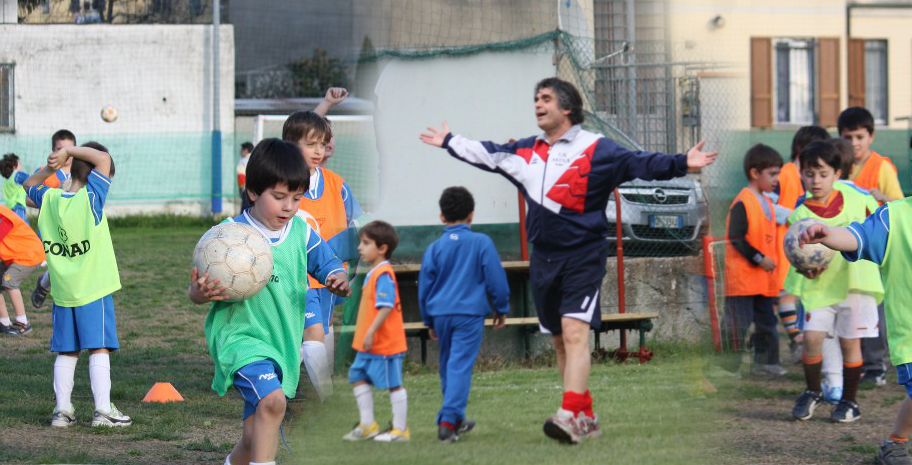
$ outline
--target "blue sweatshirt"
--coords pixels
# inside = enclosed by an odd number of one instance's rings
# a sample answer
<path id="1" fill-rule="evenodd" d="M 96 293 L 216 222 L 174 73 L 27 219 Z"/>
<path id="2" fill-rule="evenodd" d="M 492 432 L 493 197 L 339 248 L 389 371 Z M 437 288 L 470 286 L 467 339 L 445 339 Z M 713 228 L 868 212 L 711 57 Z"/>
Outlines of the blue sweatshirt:
<path id="1" fill-rule="evenodd" d="M 423 322 L 432 328 L 434 317 L 449 315 L 469 315 L 486 316 L 492 312 L 488 300 L 489 295 L 498 314 L 509 314 L 509 300 L 510 292 L 505 272 L 492 240 L 484 234 L 473 232 L 468 224 L 459 224 L 444 228 L 442 237 L 429 246 L 423 257 L 418 283 L 419 304 Z"/>

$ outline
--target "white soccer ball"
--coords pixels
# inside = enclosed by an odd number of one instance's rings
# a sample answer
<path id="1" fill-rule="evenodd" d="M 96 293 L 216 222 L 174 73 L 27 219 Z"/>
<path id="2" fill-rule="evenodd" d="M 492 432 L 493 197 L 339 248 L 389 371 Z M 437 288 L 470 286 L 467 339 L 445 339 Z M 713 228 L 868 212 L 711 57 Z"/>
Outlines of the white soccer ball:
<path id="1" fill-rule="evenodd" d="M 101 110 L 101 118 L 106 122 L 110 123 L 116 121 L 118 117 L 118 113 L 115 107 L 109 104 L 104 106 Z"/>
<path id="2" fill-rule="evenodd" d="M 203 235 L 195 247 L 193 260 L 200 276 L 208 273 L 211 280 L 217 278 L 226 289 L 223 295 L 227 295 L 230 301 L 240 301 L 251 297 L 261 291 L 271 279 L 273 268 L 273 259 L 270 245 L 260 232 L 245 223 L 229 222 L 216 225 Z"/>
<path id="3" fill-rule="evenodd" d="M 826 224 L 823 222 L 813 218 L 805 218 L 791 225 L 786 232 L 783 242 L 784 252 L 789 262 L 799 270 L 806 271 L 815 271 L 829 264 L 837 252 L 821 244 L 806 244 L 802 247 L 799 247 L 799 238 L 802 232 L 810 226 L 814 224 Z"/>

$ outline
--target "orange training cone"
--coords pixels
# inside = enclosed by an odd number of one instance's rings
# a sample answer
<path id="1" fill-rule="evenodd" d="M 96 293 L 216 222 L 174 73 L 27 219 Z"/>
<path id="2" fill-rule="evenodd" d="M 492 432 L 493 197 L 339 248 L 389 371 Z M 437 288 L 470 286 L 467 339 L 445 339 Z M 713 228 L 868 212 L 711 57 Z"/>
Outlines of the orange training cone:
<path id="1" fill-rule="evenodd" d="M 156 402 L 160 403 L 175 402 L 179 402 L 184 400 L 180 393 L 169 383 L 164 382 L 156 382 L 143 399 L 142 402 Z"/>

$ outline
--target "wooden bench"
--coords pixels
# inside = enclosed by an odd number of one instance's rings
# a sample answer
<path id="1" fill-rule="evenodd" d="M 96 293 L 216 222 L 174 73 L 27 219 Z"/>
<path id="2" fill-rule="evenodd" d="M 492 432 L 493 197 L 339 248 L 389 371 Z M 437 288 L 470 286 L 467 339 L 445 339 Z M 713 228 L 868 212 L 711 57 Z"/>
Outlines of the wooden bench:
<path id="1" fill-rule="evenodd" d="M 645 350 L 645 333 L 653 329 L 653 325 L 651 320 L 658 317 L 658 312 L 646 312 L 642 313 L 602 314 L 601 327 L 595 334 L 596 350 L 600 350 L 600 334 L 615 330 L 638 330 L 640 337 L 640 351 L 636 353 L 628 353 L 625 346 L 614 352 L 614 357 L 622 361 L 630 355 L 639 356 L 641 363 L 651 358 L 651 351 Z M 427 355 L 427 342 L 430 338 L 428 328 L 421 322 L 404 323 L 407 337 L 419 337 L 421 341 L 421 355 L 422 363 L 426 363 Z M 539 322 L 536 316 L 507 318 L 505 327 L 514 326 L 522 327 L 526 331 L 531 334 L 539 331 Z M 504 261 L 502 264 L 506 272 L 528 273 L 529 269 L 529 261 Z M 393 266 L 394 272 L 399 276 L 414 275 L 420 272 L 421 264 L 402 264 Z M 524 298 L 521 312 L 527 314 L 532 313 L 530 299 Z M 485 319 L 485 327 L 494 327 L 493 319 Z M 521 292 L 527 294 L 528 281 L 524 280 Z"/>
<path id="2" fill-rule="evenodd" d="M 658 312 L 645 312 L 643 313 L 602 314 L 602 324 L 600 329 L 595 332 L 596 351 L 600 349 L 600 334 L 612 330 L 639 330 L 640 346 L 645 346 L 645 333 L 652 329 L 653 325 L 651 320 L 658 317 Z M 429 333 L 429 328 L 421 322 L 404 323 L 407 337 L 419 337 L 421 341 L 421 362 L 426 365 L 427 355 L 427 342 L 430 338 Z M 514 326 L 519 326 L 532 333 L 539 331 L 539 321 L 537 317 L 522 317 L 520 318 L 506 318 L 505 327 Z M 485 319 L 485 327 L 494 327 L 494 319 Z"/>

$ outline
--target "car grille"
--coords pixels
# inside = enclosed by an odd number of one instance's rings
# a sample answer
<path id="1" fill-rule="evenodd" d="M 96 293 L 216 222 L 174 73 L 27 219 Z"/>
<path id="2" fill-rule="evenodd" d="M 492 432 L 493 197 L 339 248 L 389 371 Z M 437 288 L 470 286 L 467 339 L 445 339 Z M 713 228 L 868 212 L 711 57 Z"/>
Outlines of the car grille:
<path id="1" fill-rule="evenodd" d="M 689 203 L 690 196 L 686 194 L 667 194 L 664 202 L 660 202 L 653 194 L 629 193 L 623 193 L 621 194 L 625 201 L 633 203 L 656 205 L 681 205 Z"/>
<path id="2" fill-rule="evenodd" d="M 695 230 L 695 226 L 686 226 L 682 228 L 675 229 L 667 228 L 654 228 L 647 225 L 631 225 L 634 236 L 640 239 L 659 240 L 686 240 L 692 238 Z"/>

